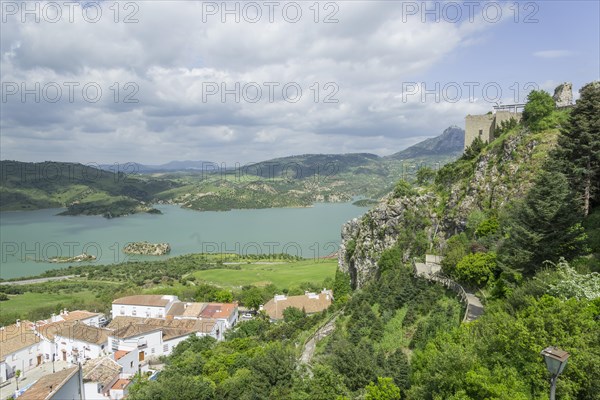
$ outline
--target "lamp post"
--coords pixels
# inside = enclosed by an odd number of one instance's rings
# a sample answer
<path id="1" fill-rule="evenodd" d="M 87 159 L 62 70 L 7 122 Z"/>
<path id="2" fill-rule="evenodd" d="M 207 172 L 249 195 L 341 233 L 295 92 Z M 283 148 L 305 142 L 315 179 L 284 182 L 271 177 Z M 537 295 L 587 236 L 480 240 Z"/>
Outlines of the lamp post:
<path id="1" fill-rule="evenodd" d="M 563 372 L 570 354 L 556 347 L 548 347 L 542 351 L 541 354 L 544 358 L 548 369 L 551 375 L 551 383 L 550 400 L 555 400 L 556 383 L 559 375 Z"/>

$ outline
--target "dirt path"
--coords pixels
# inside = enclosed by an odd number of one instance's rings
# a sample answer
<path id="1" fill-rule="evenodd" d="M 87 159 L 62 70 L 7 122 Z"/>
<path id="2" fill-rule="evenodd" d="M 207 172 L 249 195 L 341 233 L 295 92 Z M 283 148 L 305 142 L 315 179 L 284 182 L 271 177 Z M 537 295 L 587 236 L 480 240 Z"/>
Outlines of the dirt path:
<path id="1" fill-rule="evenodd" d="M 300 362 L 304 364 L 309 364 L 314 354 L 316 348 L 316 344 L 321 340 L 331 334 L 335 328 L 335 320 L 337 319 L 337 315 L 316 331 L 311 338 L 306 342 L 303 352 L 300 358 Z"/>

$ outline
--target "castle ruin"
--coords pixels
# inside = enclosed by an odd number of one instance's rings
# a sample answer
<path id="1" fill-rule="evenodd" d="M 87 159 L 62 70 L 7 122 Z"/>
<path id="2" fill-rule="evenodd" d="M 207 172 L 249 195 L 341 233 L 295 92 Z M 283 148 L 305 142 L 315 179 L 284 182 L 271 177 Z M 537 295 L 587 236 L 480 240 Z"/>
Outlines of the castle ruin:
<path id="1" fill-rule="evenodd" d="M 467 115 L 465 119 L 465 136 L 464 149 L 466 150 L 478 136 L 484 142 L 489 143 L 494 140 L 494 133 L 497 127 L 500 127 L 502 122 L 508 121 L 512 118 L 519 122 L 523 116 L 521 111 L 526 104 L 511 104 L 509 105 L 498 105 L 493 107 L 494 111 L 481 115 Z M 558 108 L 568 107 L 572 106 L 572 83 L 566 82 L 556 87 L 553 98 Z"/>

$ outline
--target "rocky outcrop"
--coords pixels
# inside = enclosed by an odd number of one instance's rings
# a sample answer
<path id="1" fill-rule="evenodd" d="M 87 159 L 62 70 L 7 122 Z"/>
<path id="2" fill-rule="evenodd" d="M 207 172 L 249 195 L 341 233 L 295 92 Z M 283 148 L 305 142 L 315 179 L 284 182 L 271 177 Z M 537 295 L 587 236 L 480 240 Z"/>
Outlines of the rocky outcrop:
<path id="1" fill-rule="evenodd" d="M 124 247 L 123 252 L 127 254 L 150 255 L 158 256 L 168 254 L 171 249 L 169 243 L 157 243 L 155 244 L 147 242 L 134 242 L 130 243 Z"/>
<path id="2" fill-rule="evenodd" d="M 569 81 L 559 85 L 555 90 L 553 97 L 555 101 L 557 107 L 564 107 L 571 106 L 573 103 L 572 85 Z"/>
<path id="3" fill-rule="evenodd" d="M 342 238 L 340 251 L 338 257 L 339 268 L 344 272 L 349 273 L 353 287 L 358 288 L 377 274 L 378 270 L 377 262 L 384 251 L 394 246 L 400 239 L 408 237 L 412 240 L 412 234 L 417 231 L 425 231 L 427 243 L 441 243 L 444 238 L 440 236 L 443 231 L 440 226 L 441 221 L 434 211 L 438 201 L 437 197 L 431 193 L 423 193 L 415 196 L 396 198 L 389 195 L 360 219 L 356 218 L 342 226 Z M 408 243 L 402 255 L 403 261 L 407 262 L 413 256 L 416 244 Z"/>
<path id="4" fill-rule="evenodd" d="M 466 229 L 469 215 L 478 210 L 498 210 L 509 201 L 523 196 L 531 186 L 535 173 L 542 167 L 548 152 L 556 143 L 557 132 L 545 132 L 541 134 L 532 134 L 525 130 L 513 132 L 491 144 L 474 160 L 461 160 L 448 166 L 448 183 L 446 188 L 438 186 L 435 190 L 426 191 L 422 189 L 418 192 L 406 197 L 395 198 L 390 194 L 361 218 L 350 221 L 342 227 L 342 241 L 338 259 L 339 269 L 350 274 L 353 287 L 358 288 L 378 273 L 378 261 L 384 251 L 399 244 L 403 252 L 402 258 L 405 263 L 418 254 L 424 254 L 424 251 L 438 253 L 443 249 L 447 238 Z"/>

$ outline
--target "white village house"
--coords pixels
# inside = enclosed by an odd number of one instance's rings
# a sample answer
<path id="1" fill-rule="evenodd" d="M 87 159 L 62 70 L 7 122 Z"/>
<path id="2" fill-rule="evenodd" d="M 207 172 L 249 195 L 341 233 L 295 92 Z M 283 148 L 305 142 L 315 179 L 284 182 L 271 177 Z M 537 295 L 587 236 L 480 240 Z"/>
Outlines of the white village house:
<path id="1" fill-rule="evenodd" d="M 33 330 L 33 323 L 29 321 L 21 321 L 17 320 L 15 324 L 0 328 L 0 373 L 0 383 L 4 382 L 14 376 L 17 370 L 19 370 L 25 373 L 44 362 L 42 343 L 40 339 Z"/>
<path id="2" fill-rule="evenodd" d="M 179 301 L 177 296 L 165 295 L 135 295 L 121 298 L 114 300 L 112 304 L 112 317 L 114 318 L 118 316 L 130 316 L 144 318 L 164 318 L 173 305 L 175 303 Z"/>

